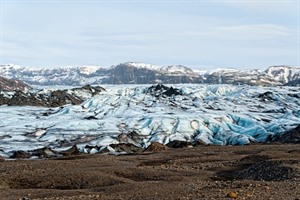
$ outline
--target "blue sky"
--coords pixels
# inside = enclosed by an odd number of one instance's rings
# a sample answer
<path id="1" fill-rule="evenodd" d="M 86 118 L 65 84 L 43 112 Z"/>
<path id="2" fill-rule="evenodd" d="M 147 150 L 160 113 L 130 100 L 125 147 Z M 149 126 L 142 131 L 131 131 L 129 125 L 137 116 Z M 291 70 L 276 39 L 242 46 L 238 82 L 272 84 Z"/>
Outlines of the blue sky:
<path id="1" fill-rule="evenodd" d="M 248 1 L 244 0 L 234 1 L 217 0 L 211 1 L 174 1 L 170 0 L 160 1 L 133 0 L 115 1 L 88 0 L 84 1 L 48 0 L 1 0 L 1 64 L 11 63 L 26 66 L 46 66 L 97 65 L 108 66 L 129 61 L 150 63 L 160 65 L 180 64 L 200 69 L 207 69 L 211 67 L 232 67 L 242 69 L 254 68 L 263 69 L 272 65 L 299 65 L 299 0 Z"/>

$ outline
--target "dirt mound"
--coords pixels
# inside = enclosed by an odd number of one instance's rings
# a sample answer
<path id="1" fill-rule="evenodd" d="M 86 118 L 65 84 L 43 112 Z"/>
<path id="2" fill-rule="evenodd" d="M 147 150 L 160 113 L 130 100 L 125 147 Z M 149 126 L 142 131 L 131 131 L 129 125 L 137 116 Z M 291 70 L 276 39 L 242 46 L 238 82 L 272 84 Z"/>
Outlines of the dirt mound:
<path id="1" fill-rule="evenodd" d="M 293 176 L 293 169 L 289 167 L 282 166 L 282 162 L 278 161 L 263 161 L 261 162 L 255 163 L 251 165 L 251 166 L 244 169 L 239 170 L 233 175 L 234 179 L 244 179 L 255 180 L 274 181 L 279 181 L 291 179 Z"/>
<path id="2" fill-rule="evenodd" d="M 193 146 L 192 142 L 182 141 L 176 140 L 174 140 L 170 142 L 167 144 L 168 147 L 173 148 L 182 148 L 193 147 Z"/>
<path id="3" fill-rule="evenodd" d="M 241 166 L 233 170 L 223 171 L 218 173 L 218 176 L 228 179 L 233 180 L 241 180 L 248 179 L 246 180 L 267 181 L 281 181 L 285 180 L 292 179 L 294 175 L 294 171 L 293 168 L 285 166 L 283 161 L 272 160 L 269 156 L 261 155 L 252 155 L 242 158 L 239 162 Z"/>
<path id="4" fill-rule="evenodd" d="M 157 142 L 154 142 L 152 143 L 147 147 L 145 151 L 147 152 L 149 151 L 154 152 L 166 150 L 168 149 L 168 147 L 162 144 Z"/>

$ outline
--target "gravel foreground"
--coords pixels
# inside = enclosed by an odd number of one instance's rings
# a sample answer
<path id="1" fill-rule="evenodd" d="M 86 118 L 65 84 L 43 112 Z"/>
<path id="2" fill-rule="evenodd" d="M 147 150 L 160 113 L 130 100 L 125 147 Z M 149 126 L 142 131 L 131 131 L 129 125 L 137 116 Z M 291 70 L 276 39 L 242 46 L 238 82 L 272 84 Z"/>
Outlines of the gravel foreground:
<path id="1" fill-rule="evenodd" d="M 26 200 L 33 199 L 229 199 L 233 198 L 240 199 L 288 199 L 295 200 L 300 199 L 300 144 L 268 144 L 243 146 L 199 146 L 192 148 L 166 149 L 153 149 L 140 154 L 115 156 L 98 154 L 90 155 L 81 155 L 41 160 L 20 160 L 0 161 L 0 199 L 22 199 Z"/>

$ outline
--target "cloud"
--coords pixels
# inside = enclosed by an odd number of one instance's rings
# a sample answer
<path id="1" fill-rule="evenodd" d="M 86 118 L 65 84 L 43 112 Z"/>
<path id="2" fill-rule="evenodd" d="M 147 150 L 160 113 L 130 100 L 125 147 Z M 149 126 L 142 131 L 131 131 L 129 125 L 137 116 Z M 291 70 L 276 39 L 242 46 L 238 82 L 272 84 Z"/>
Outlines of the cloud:
<path id="1" fill-rule="evenodd" d="M 135 60 L 157 64 L 179 63 L 184 64 L 206 64 L 210 65 L 217 64 L 224 65 L 247 62 L 258 63 L 265 63 L 278 59 L 292 60 L 279 55 L 285 55 L 295 51 L 297 30 L 297 8 L 294 1 L 241 1 L 183 2 L 159 2 L 155 1 L 146 3 L 134 2 L 117 4 L 108 2 L 64 3 L 55 2 L 22 4 L 6 3 L 3 15 L 3 41 L 6 42 L 4 54 L 5 60 L 10 58 L 9 62 L 19 61 L 23 64 L 31 63 L 40 65 L 83 64 L 101 64 L 105 63 L 114 64 L 119 62 Z M 267 59 L 256 59 L 255 56 L 271 55 Z M 262 51 L 257 55 L 257 49 Z"/>
<path id="2" fill-rule="evenodd" d="M 233 1 L 229 0 L 228 1 L 224 0 L 226 1 L 221 1 L 221 4 L 225 5 L 227 7 L 232 8 L 237 11 L 235 12 L 240 12 L 244 13 L 244 16 L 251 16 L 252 18 L 256 18 L 262 20 L 275 20 L 279 23 L 286 20 L 285 24 L 289 21 L 293 23 L 297 23 L 298 15 L 300 11 L 299 8 L 299 1 L 295 0 L 250 0 L 252 1 L 246 0 Z"/>
<path id="3" fill-rule="evenodd" d="M 250 35 L 258 36 L 263 39 L 266 38 L 281 36 L 291 36 L 293 31 L 285 27 L 273 24 L 251 24 L 249 25 L 242 25 L 232 26 L 220 27 L 216 28 L 217 32 L 219 29 L 219 31 L 233 33 L 240 35 L 241 35 L 252 36 Z"/>
<path id="4" fill-rule="evenodd" d="M 293 8 L 297 5 L 297 1 L 293 0 L 249 0 L 238 0 L 240 1 L 234 0 L 224 0 L 220 2 L 223 4 L 233 6 L 249 10 L 267 11 L 265 9 L 280 11 L 285 11 L 286 13 L 285 9 L 289 8 Z"/>
<path id="5" fill-rule="evenodd" d="M 187 36 L 202 37 L 207 37 L 219 39 L 230 40 L 247 40 L 251 41 L 256 40 L 270 40 L 278 38 L 282 38 L 297 35 L 297 32 L 286 27 L 273 24 L 249 24 L 247 25 L 240 25 L 224 26 L 214 27 L 206 30 L 196 31 L 187 31 L 183 33 L 187 35 Z"/>

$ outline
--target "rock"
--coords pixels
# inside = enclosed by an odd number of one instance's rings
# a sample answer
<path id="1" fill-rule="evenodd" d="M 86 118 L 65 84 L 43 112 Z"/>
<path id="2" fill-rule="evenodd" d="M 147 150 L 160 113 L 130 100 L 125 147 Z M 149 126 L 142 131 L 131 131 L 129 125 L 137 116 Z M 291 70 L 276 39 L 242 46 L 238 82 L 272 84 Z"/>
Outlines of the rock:
<path id="1" fill-rule="evenodd" d="M 232 198 L 237 198 L 238 197 L 238 193 L 234 191 L 233 193 L 232 191 L 228 193 L 227 196 L 227 197 Z"/>
<path id="2" fill-rule="evenodd" d="M 276 100 L 273 93 L 269 91 L 266 92 L 258 95 L 258 99 L 259 98 L 263 101 L 272 101 Z"/>
<path id="3" fill-rule="evenodd" d="M 170 87 L 167 91 L 163 92 L 163 94 L 170 97 L 171 96 L 176 95 L 174 96 L 178 95 L 181 95 L 181 91 L 180 93 L 179 89 L 175 88 L 175 89 L 172 87 Z"/>
<path id="4" fill-rule="evenodd" d="M 154 85 L 149 88 L 149 91 L 153 92 L 154 91 L 167 90 L 170 88 L 162 84 L 156 84 L 158 85 Z"/>
<path id="5" fill-rule="evenodd" d="M 172 96 L 181 95 L 181 93 L 179 89 L 171 87 L 168 87 L 162 84 L 156 84 L 158 85 L 154 85 L 148 88 L 147 91 L 149 93 L 152 95 L 157 96 L 162 96 L 162 95 L 170 97 Z"/>
<path id="6" fill-rule="evenodd" d="M 156 152 L 165 150 L 169 149 L 168 147 L 162 144 L 157 142 L 154 142 L 150 144 L 145 150 L 146 151 Z"/>
<path id="7" fill-rule="evenodd" d="M 9 157 L 13 159 L 26 158 L 30 158 L 31 156 L 32 155 L 28 152 L 19 150 L 20 151 L 14 151 L 12 156 Z"/>
<path id="8" fill-rule="evenodd" d="M 88 117 L 84 117 L 84 119 L 91 120 L 95 120 L 99 119 L 93 116 L 86 116 Z"/>
<path id="9" fill-rule="evenodd" d="M 2 135 L 1 137 L 0 135 L 0 140 L 10 138 L 12 138 L 12 136 L 8 135 Z"/>
<path id="10" fill-rule="evenodd" d="M 78 90 L 85 89 L 83 90 L 88 90 L 92 95 L 93 96 L 103 91 L 106 91 L 105 88 L 104 88 L 100 86 L 92 86 L 88 84 L 88 85 L 83 86 L 82 88 L 78 88 Z M 71 90 L 73 90 L 73 91 L 77 90 L 77 88 Z"/>

